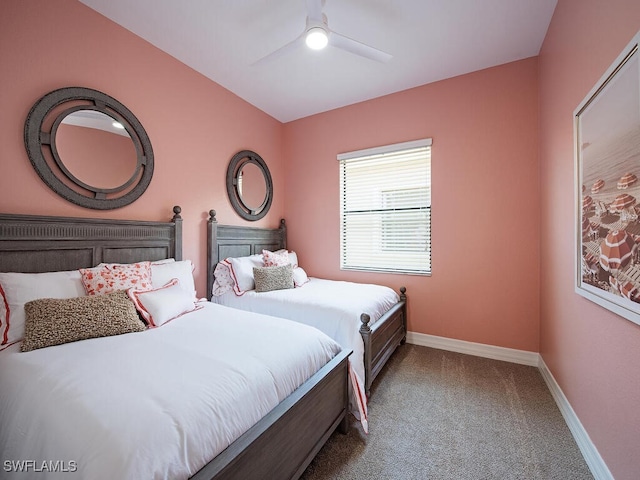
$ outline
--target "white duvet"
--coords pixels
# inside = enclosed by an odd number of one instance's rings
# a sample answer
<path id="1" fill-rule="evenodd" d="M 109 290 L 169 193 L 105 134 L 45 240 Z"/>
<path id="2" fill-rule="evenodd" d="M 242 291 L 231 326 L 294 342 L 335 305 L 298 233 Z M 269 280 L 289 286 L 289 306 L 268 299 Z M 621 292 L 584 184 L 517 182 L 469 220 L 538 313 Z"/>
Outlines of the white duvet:
<path id="1" fill-rule="evenodd" d="M 178 318 L 158 328 L 142 332 L 82 341 L 23 353 L 16 344 L 0 354 L 0 478 L 31 478 L 136 479 L 179 479 L 191 476 L 260 419 L 338 353 L 341 349 L 337 343 L 315 329 L 299 324 L 205 303 L 202 309 Z M 43 470 L 59 470 L 46 475 Z"/>
<path id="2" fill-rule="evenodd" d="M 364 366 L 364 344 L 359 330 L 361 325 L 360 317 L 363 312 L 370 315 L 372 325 L 399 300 L 398 294 L 391 288 L 385 286 L 312 278 L 309 282 L 298 288 L 265 292 L 248 291 L 239 297 L 232 291 L 211 299 L 216 303 L 248 311 L 262 313 L 296 321 L 317 328 L 335 340 L 346 349 L 354 351 L 349 359 L 357 387 L 352 401 L 353 407 L 360 403 L 360 409 L 365 410 L 359 413 L 366 431 L 366 400 L 360 402 L 358 398 L 365 399 L 364 384 L 365 373 Z"/>

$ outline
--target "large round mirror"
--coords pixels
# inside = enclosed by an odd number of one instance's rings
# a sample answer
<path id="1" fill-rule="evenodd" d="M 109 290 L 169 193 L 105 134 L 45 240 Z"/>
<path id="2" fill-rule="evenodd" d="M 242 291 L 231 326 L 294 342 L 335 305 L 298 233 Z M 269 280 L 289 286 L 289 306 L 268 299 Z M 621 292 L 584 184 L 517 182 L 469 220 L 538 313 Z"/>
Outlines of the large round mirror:
<path id="1" fill-rule="evenodd" d="M 257 220 L 265 216 L 271 206 L 273 194 L 272 180 L 268 167 L 262 158 L 256 153 L 245 149 L 233 156 L 227 170 L 227 192 L 232 206 L 241 217 L 252 221 Z"/>
<path id="2" fill-rule="evenodd" d="M 153 172 L 153 153 L 149 139 L 144 129 L 132 112 L 119 102 L 106 94 L 87 88 L 71 87 L 53 91 L 43 97 L 32 107 L 25 124 L 25 143 L 30 160 L 41 179 L 53 190 L 65 199 L 84 207 L 96 209 L 112 209 L 127 205 L 139 198 L 149 185 Z"/>

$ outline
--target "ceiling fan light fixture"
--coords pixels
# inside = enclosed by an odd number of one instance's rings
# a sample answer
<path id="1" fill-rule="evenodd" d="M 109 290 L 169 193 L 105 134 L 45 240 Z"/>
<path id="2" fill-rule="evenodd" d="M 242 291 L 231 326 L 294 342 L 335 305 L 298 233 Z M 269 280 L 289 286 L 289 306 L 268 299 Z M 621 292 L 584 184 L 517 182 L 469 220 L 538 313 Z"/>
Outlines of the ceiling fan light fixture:
<path id="1" fill-rule="evenodd" d="M 316 50 L 320 50 L 326 47 L 328 43 L 328 36 L 327 32 L 324 28 L 320 27 L 313 27 L 308 29 L 305 40 L 307 46 L 312 49 Z"/>

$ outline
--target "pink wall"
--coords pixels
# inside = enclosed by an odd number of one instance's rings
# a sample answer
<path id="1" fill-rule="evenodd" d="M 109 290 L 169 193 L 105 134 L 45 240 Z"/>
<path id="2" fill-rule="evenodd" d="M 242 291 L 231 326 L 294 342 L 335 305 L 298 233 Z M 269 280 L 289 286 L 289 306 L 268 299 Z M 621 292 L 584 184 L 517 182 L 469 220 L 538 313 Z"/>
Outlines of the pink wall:
<path id="1" fill-rule="evenodd" d="M 577 295 L 574 291 L 574 210 L 573 112 L 640 27 L 640 3 L 636 0 L 559 0 L 539 58 L 540 86 L 541 238 L 541 354 L 616 479 L 638 479 L 640 468 L 640 327 Z"/>
<path id="2" fill-rule="evenodd" d="M 638 437 L 640 421 L 640 327 L 576 295 L 573 290 L 573 186 L 572 111 L 640 26 L 640 4 L 635 0 L 560 0 L 540 57 L 481 71 L 292 122 L 284 126 L 214 83 L 74 0 L 10 0 L 0 3 L 0 146 L 0 212 L 165 220 L 175 204 L 183 206 L 185 257 L 195 260 L 198 292 L 205 296 L 205 212 L 214 207 L 223 223 L 245 224 L 232 210 L 225 193 L 225 168 L 232 155 L 243 148 L 257 151 L 269 164 L 276 193 L 270 213 L 257 226 L 275 226 L 282 215 L 288 220 L 290 246 L 299 252 L 302 265 L 313 275 L 408 287 L 411 331 L 525 350 L 540 351 L 616 479 L 636 478 L 640 448 Z M 22 141 L 24 120 L 32 104 L 48 91 L 65 86 L 83 86 L 98 89 L 118 99 L 135 113 L 151 137 L 156 161 L 154 177 L 147 192 L 130 206 L 109 212 L 87 210 L 70 204 L 46 188 L 31 167 Z M 426 137 L 433 137 L 433 275 L 428 277 L 340 272 L 339 267 L 339 218 L 337 153 Z"/>
<path id="3" fill-rule="evenodd" d="M 200 295 L 205 296 L 206 221 L 208 209 L 215 208 L 221 221 L 239 224 L 244 222 L 233 211 L 226 195 L 225 184 L 226 165 L 238 150 L 249 149 L 258 152 L 269 165 L 276 193 L 270 212 L 258 225 L 276 227 L 282 215 L 284 195 L 281 132 L 281 124 L 233 94 L 109 20 L 75 0 L 9 0 L 0 2 L 0 112 L 0 212 L 155 220 L 170 219 L 173 204 L 183 207 L 184 229 L 184 256 L 195 261 L 197 289 Z M 31 166 L 23 142 L 24 123 L 31 106 L 42 96 L 52 90 L 68 86 L 82 86 L 96 89 L 114 97 L 128 107 L 144 125 L 152 143 L 155 157 L 154 175 L 148 190 L 134 203 L 121 209 L 103 212 L 76 207 L 55 194 L 41 181 Z"/>
<path id="4" fill-rule="evenodd" d="M 537 59 L 532 58 L 428 85 L 284 124 L 286 175 L 285 216 L 288 223 L 289 247 L 298 250 L 302 266 L 313 276 L 380 283 L 395 288 L 406 285 L 409 298 L 409 331 L 531 351 L 539 351 L 539 228 Z M 432 228 L 433 275 L 429 277 L 345 272 L 339 270 L 339 171 L 336 157 L 338 153 L 427 137 L 432 137 Z"/>

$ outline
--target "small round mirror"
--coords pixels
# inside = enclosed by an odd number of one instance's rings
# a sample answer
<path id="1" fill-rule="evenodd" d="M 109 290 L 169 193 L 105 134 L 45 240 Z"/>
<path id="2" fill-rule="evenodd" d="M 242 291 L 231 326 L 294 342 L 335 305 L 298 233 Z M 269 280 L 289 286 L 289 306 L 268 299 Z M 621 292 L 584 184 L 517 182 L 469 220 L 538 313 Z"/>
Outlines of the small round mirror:
<path id="1" fill-rule="evenodd" d="M 268 167 L 262 158 L 255 152 L 244 150 L 234 155 L 229 164 L 227 171 L 227 192 L 232 206 L 242 218 L 253 221 L 264 217 L 271 206 L 273 194 L 272 180 Z"/>

